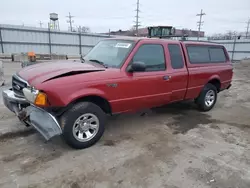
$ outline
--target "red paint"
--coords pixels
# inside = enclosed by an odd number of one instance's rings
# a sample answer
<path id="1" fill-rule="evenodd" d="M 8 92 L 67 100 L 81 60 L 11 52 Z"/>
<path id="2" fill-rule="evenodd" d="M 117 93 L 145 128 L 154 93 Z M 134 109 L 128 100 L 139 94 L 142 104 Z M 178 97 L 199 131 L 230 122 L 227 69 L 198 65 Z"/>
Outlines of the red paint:
<path id="1" fill-rule="evenodd" d="M 221 89 L 227 88 L 231 82 L 232 78 L 232 66 L 225 48 L 224 49 L 228 60 L 226 63 L 206 64 L 190 64 L 185 46 L 190 44 L 197 45 L 205 45 L 206 43 L 197 42 L 184 42 L 160 39 L 133 39 L 136 44 L 123 65 L 120 70 L 111 68 L 104 69 L 101 65 L 68 61 L 55 63 L 44 63 L 22 69 L 18 74 L 33 86 L 40 90 L 44 91 L 47 95 L 51 106 L 66 106 L 78 99 L 87 96 L 98 96 L 104 98 L 109 102 L 112 109 L 112 113 L 116 113 L 134 111 L 145 108 L 149 108 L 187 99 L 192 99 L 197 97 L 204 85 L 213 79 L 218 79 L 221 83 Z M 143 44 L 153 44 L 160 44 L 164 47 L 166 64 L 167 69 L 164 71 L 128 73 L 126 69 L 137 50 Z M 168 44 L 177 44 L 181 46 L 183 51 L 183 59 L 186 65 L 181 69 L 172 69 L 171 65 L 170 56 L 168 50 Z M 62 74 L 73 71 L 93 70 L 98 72 L 85 73 L 54 79 L 47 81 L 49 79 Z M 106 84 L 118 83 L 117 87 L 110 87 Z M 162 78 L 169 75 L 171 79 L 167 81 Z M 207 43 L 210 45 L 217 45 L 215 44 Z"/>

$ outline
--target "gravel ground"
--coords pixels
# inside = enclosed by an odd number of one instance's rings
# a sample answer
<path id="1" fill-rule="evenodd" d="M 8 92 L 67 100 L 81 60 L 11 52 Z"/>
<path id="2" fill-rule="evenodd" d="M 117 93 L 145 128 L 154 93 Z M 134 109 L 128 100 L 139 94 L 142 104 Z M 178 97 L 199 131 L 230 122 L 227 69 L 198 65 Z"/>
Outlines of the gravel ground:
<path id="1" fill-rule="evenodd" d="M 102 188 L 123 187 L 144 187 L 187 188 L 250 188 L 250 149 L 249 145 L 250 125 L 250 63 L 235 63 L 233 85 L 230 89 L 219 94 L 218 102 L 212 111 L 205 113 L 200 113 L 192 102 L 185 102 L 169 105 L 165 107 L 154 109 L 142 114 L 141 113 L 111 117 L 105 133 L 101 140 L 93 147 L 83 150 L 72 150 L 59 137 L 47 142 L 34 130 L 27 128 L 20 123 L 15 116 L 4 107 L 1 99 L 0 106 L 0 187 L 7 188 L 11 187 L 27 188 L 47 187 L 79 188 L 98 187 Z M 8 88 L 12 74 L 21 67 L 19 63 L 5 63 L 5 69 L 6 85 L 0 89 Z"/>

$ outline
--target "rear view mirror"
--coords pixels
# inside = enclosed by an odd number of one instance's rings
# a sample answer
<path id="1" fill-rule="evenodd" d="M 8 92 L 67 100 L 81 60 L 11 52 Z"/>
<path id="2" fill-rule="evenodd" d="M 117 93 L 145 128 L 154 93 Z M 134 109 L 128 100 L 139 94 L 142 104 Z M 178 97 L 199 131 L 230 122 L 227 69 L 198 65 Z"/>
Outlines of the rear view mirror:
<path id="1" fill-rule="evenodd" d="M 128 68 L 128 72 L 144 72 L 146 70 L 146 66 L 144 62 L 136 61 L 137 62 L 133 62 Z"/>

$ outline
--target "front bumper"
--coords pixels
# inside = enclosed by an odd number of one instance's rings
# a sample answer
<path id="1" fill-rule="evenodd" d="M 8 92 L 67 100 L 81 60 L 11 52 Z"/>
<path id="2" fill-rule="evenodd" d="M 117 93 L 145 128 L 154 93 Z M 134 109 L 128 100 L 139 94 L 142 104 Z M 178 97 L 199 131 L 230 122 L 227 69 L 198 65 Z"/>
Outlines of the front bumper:
<path id="1" fill-rule="evenodd" d="M 22 116 L 22 119 L 28 120 L 28 124 L 32 125 L 32 126 L 42 134 L 46 140 L 48 140 L 53 137 L 62 134 L 62 130 L 57 120 L 53 115 L 41 108 L 29 104 L 25 98 L 16 97 L 11 89 L 9 90 L 4 90 L 2 94 L 4 103 L 7 108 L 11 111 L 15 113 L 18 117 Z M 21 106 L 27 106 L 26 108 L 22 108 Z"/>

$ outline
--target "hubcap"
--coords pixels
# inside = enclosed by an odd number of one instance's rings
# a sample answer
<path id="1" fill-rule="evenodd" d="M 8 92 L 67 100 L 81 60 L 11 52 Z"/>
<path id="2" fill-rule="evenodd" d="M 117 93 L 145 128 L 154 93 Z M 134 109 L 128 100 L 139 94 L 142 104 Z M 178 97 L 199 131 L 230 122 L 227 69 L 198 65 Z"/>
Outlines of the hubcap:
<path id="1" fill-rule="evenodd" d="M 212 90 L 210 90 L 206 93 L 205 98 L 205 102 L 206 106 L 210 107 L 211 106 L 214 104 L 215 98 L 215 92 Z"/>
<path id="2" fill-rule="evenodd" d="M 99 120 L 96 115 L 89 113 L 88 113 L 80 116 L 75 122 L 73 126 L 73 134 L 76 139 L 81 142 L 85 142 L 91 140 L 97 133 L 99 129 Z"/>

